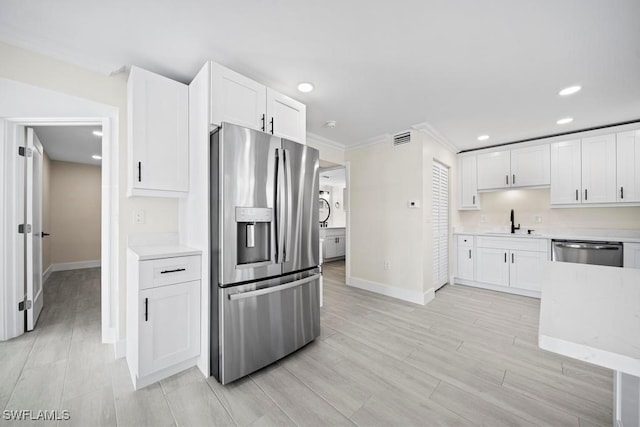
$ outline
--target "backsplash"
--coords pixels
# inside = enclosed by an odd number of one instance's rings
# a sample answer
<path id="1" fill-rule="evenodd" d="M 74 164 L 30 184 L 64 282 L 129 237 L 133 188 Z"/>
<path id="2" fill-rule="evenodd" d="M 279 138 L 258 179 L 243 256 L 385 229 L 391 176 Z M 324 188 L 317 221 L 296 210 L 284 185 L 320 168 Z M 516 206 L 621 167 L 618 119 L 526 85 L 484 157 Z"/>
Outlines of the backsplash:
<path id="1" fill-rule="evenodd" d="M 640 230 L 640 207 L 574 208 L 550 208 L 550 189 L 516 189 L 510 190 L 481 193 L 481 211 L 459 211 L 460 226 L 467 227 L 508 227 L 510 209 L 515 209 L 515 224 L 520 223 L 523 229 L 556 229 L 560 228 L 573 229 L 613 229 Z M 536 222 L 536 217 L 540 217 L 542 222 Z"/>

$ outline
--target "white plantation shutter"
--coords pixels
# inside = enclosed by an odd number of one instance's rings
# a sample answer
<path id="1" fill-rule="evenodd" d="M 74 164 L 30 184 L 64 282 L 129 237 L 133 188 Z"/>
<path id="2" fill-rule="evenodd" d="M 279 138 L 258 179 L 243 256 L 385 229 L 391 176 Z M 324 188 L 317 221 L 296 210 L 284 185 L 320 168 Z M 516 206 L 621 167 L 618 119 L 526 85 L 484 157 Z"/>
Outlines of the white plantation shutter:
<path id="1" fill-rule="evenodd" d="M 434 161 L 433 166 L 432 179 L 433 201 L 432 199 L 433 245 L 433 285 L 436 290 L 448 282 L 448 256 L 449 250 L 448 246 L 449 214 L 449 171 L 447 167 L 438 162 Z"/>

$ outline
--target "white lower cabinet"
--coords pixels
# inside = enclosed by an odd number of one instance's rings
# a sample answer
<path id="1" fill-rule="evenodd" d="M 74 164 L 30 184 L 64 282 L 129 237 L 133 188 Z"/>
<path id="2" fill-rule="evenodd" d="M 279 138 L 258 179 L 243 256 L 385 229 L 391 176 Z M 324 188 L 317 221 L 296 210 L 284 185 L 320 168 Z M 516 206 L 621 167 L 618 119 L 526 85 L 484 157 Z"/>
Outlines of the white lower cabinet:
<path id="1" fill-rule="evenodd" d="M 326 236 L 324 239 L 323 258 L 328 259 L 340 257 L 344 257 L 346 253 L 345 236 Z"/>
<path id="2" fill-rule="evenodd" d="M 548 239 L 517 237 L 511 238 L 475 236 L 475 252 L 472 246 L 464 246 L 463 240 L 474 236 L 462 236 L 458 237 L 457 257 L 458 265 L 456 277 L 464 284 L 532 296 L 539 296 L 541 288 L 541 276 L 545 262 L 548 258 L 549 243 Z M 475 253 L 475 259 L 468 257 Z"/>
<path id="3" fill-rule="evenodd" d="M 195 365 L 200 352 L 200 324 L 201 264 L 200 255 L 178 256 L 158 256 L 151 259 L 143 259 L 129 248 L 127 262 L 127 361 L 135 390 L 141 388 Z"/>
<path id="4" fill-rule="evenodd" d="M 462 235 L 457 236 L 457 268 L 456 277 L 467 280 L 474 280 L 475 276 L 474 271 L 475 258 L 474 251 L 474 236 Z"/>
<path id="5" fill-rule="evenodd" d="M 623 268 L 636 268 L 640 269 L 640 243 L 623 243 Z"/>

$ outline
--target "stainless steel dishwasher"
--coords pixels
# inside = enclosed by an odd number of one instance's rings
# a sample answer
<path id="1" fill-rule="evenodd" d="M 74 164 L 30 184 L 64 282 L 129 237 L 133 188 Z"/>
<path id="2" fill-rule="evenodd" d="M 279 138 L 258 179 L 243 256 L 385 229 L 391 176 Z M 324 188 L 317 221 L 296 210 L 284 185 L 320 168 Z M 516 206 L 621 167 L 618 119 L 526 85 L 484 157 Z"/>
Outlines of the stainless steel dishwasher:
<path id="1" fill-rule="evenodd" d="M 552 242 L 552 261 L 559 262 L 567 262 L 610 266 L 623 267 L 623 244 L 619 242 L 591 241 L 565 240 L 554 240 Z"/>

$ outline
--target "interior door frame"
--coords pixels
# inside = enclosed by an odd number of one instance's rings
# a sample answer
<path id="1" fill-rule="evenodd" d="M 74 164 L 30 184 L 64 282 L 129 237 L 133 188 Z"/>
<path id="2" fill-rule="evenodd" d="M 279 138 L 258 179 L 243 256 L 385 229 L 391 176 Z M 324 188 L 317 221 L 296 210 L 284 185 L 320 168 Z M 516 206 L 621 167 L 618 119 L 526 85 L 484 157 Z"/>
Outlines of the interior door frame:
<path id="1" fill-rule="evenodd" d="M 18 254 L 20 235 L 12 231 L 20 223 L 17 204 L 18 192 L 13 186 L 20 182 L 15 176 L 19 171 L 18 141 L 16 137 L 19 127 L 46 126 L 102 126 L 101 213 L 101 309 L 102 343 L 116 343 L 119 329 L 118 247 L 119 242 L 118 223 L 118 127 L 117 119 L 113 117 L 72 117 L 38 118 L 0 118 L 0 142 L 4 138 L 4 147 L 0 147 L 0 164 L 4 170 L 4 174 L 0 174 L 0 196 L 9 203 L 0 204 L 0 223 L 6 236 L 0 244 L 0 267 L 6 272 L 0 285 L 0 294 L 4 302 L 0 308 L 0 341 L 18 336 L 25 332 L 24 315 L 17 310 L 17 302 L 25 290 L 20 268 L 6 264 L 8 254 Z"/>

